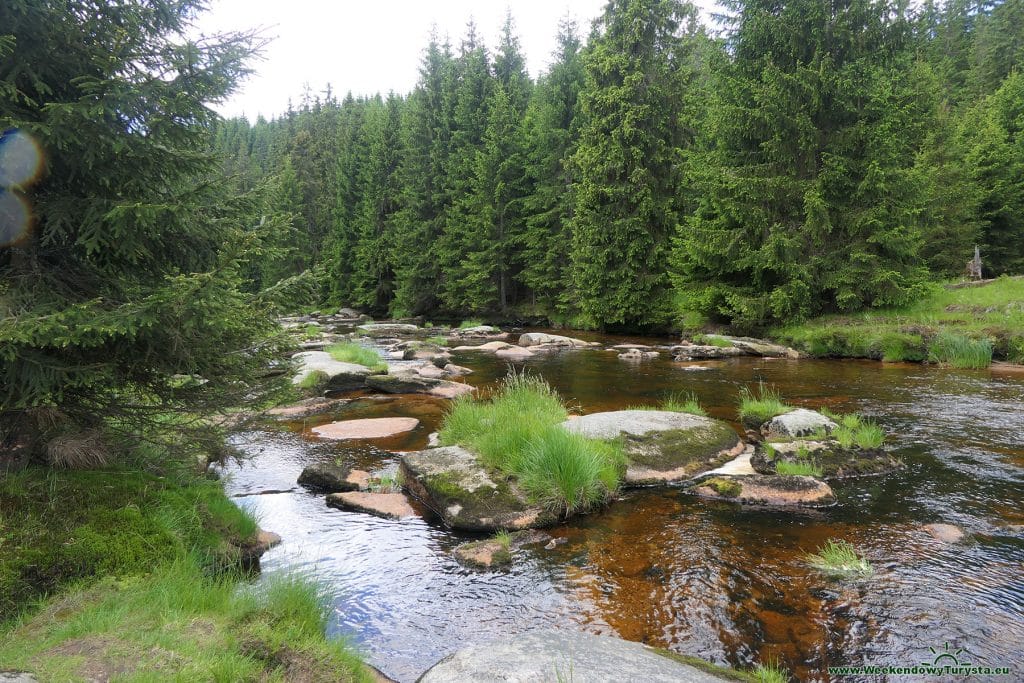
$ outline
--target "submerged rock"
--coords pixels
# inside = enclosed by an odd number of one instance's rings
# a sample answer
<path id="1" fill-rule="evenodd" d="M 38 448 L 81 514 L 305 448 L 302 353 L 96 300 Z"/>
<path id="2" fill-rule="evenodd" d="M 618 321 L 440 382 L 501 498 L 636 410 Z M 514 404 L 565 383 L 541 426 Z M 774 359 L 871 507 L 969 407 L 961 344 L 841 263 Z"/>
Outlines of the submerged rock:
<path id="1" fill-rule="evenodd" d="M 461 564 L 475 568 L 489 568 L 511 564 L 512 558 L 509 545 L 497 539 L 486 539 L 478 541 L 474 541 L 461 544 L 453 550 L 453 555 Z"/>
<path id="2" fill-rule="evenodd" d="M 454 377 L 467 375 L 473 372 L 471 369 L 451 363 L 447 363 L 443 369 L 450 377 Z"/>
<path id="3" fill-rule="evenodd" d="M 820 413 L 809 409 L 798 408 L 786 413 L 774 417 L 762 427 L 762 433 L 768 437 L 798 437 L 809 436 L 819 433 L 829 434 L 838 427 L 837 423 Z"/>
<path id="4" fill-rule="evenodd" d="M 430 395 L 442 398 L 453 399 L 472 393 L 476 389 L 469 385 L 461 383 L 447 381 L 443 381 L 438 385 L 427 391 Z"/>
<path id="5" fill-rule="evenodd" d="M 453 528 L 479 531 L 514 530 L 550 525 L 558 521 L 557 517 L 539 506 L 530 503 L 514 483 L 502 476 L 495 476 L 479 462 L 476 455 L 458 445 L 429 449 L 404 455 L 401 462 L 401 469 L 406 486 L 412 494 L 440 516 L 446 525 Z"/>
<path id="6" fill-rule="evenodd" d="M 560 425 L 565 429 L 591 438 L 604 439 L 622 438 L 625 453 L 629 461 L 623 483 L 629 485 L 644 485 L 680 483 L 725 463 L 737 456 L 743 449 L 743 444 L 734 430 L 725 422 L 706 417 L 671 411 L 624 410 L 591 414 L 568 420 Z"/>
<path id="7" fill-rule="evenodd" d="M 776 506 L 797 506 L 824 507 L 833 505 L 836 501 L 833 491 L 825 482 L 806 476 L 754 475 L 737 476 L 733 475 L 718 475 L 701 482 L 690 491 L 704 497 L 723 499 L 743 503 Z"/>
<path id="8" fill-rule="evenodd" d="M 391 417 L 389 418 L 374 418 L 350 420 L 334 422 L 312 428 L 312 432 L 322 438 L 339 440 L 384 438 L 415 429 L 419 424 L 418 419 L 407 417 Z"/>
<path id="9" fill-rule="evenodd" d="M 595 342 L 589 342 L 574 338 L 559 335 L 555 335 L 543 333 L 532 332 L 522 334 L 518 341 L 519 346 L 525 347 L 529 347 L 541 345 L 551 345 L 575 348 L 584 348 L 596 346 L 600 346 L 600 344 Z"/>
<path id="10" fill-rule="evenodd" d="M 565 629 L 532 631 L 485 643 L 468 646 L 441 660 L 421 676 L 418 683 L 462 683 L 466 681 L 514 681 L 518 683 L 542 683 L 550 681 L 643 681 L 647 683 L 715 683 L 736 678 L 711 673 L 717 668 L 702 663 L 701 668 L 681 662 L 682 657 L 659 651 L 642 644 L 607 636 L 599 636 Z"/>
<path id="11" fill-rule="evenodd" d="M 966 535 L 964 531 L 955 525 L 943 523 L 934 523 L 923 526 L 924 531 L 940 542 L 951 544 L 957 543 L 965 539 Z"/>
<path id="12" fill-rule="evenodd" d="M 304 486 L 315 490 L 329 492 L 341 492 L 359 490 L 360 486 L 357 481 L 351 481 L 352 471 L 348 467 L 335 463 L 316 463 L 305 467 L 298 478 L 297 483 Z"/>
<path id="13" fill-rule="evenodd" d="M 497 357 L 511 360 L 521 360 L 527 358 L 533 357 L 533 352 L 528 349 L 523 347 L 512 346 L 504 349 L 499 349 L 495 354 Z"/>
<path id="14" fill-rule="evenodd" d="M 329 494 L 326 499 L 327 505 L 336 508 L 365 513 L 388 519 L 398 520 L 411 517 L 416 515 L 415 510 L 411 507 L 403 494 L 399 493 L 374 493 L 355 491 L 351 492 Z"/>
<path id="15" fill-rule="evenodd" d="M 634 348 L 618 354 L 619 360 L 636 361 L 648 360 L 650 359 L 657 358 L 660 354 L 656 351 L 644 351 Z"/>

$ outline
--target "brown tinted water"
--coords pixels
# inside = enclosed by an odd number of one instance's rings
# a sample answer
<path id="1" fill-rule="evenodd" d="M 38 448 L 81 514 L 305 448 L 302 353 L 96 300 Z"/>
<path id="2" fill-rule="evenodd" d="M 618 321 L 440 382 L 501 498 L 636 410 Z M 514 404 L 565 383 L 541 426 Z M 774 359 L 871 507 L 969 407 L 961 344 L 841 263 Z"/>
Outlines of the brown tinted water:
<path id="1" fill-rule="evenodd" d="M 296 487 L 295 481 L 304 464 L 334 457 L 368 469 L 396 463 L 395 451 L 420 449 L 439 422 L 447 402 L 421 397 L 365 398 L 286 430 L 238 434 L 237 444 L 253 457 L 232 469 L 229 490 L 285 541 L 263 558 L 264 572 L 295 568 L 316 573 L 335 593 L 330 633 L 349 638 L 373 664 L 398 680 L 412 681 L 437 660 L 462 646 L 539 627 L 570 628 L 624 637 L 741 668 L 776 658 L 800 680 L 828 681 L 827 666 L 867 664 L 909 666 L 935 660 L 930 648 L 964 649 L 960 661 L 1014 668 L 1013 680 L 1024 680 L 1024 533 L 1009 526 L 1024 524 L 1024 375 L 873 362 L 745 359 L 706 363 L 710 370 L 692 371 L 665 358 L 638 364 L 620 361 L 612 351 L 590 350 L 556 353 L 515 364 L 545 376 L 569 402 L 585 413 L 655 403 L 671 391 L 693 391 L 712 415 L 734 422 L 738 389 L 764 381 L 794 405 L 861 412 L 886 427 L 889 445 L 907 466 L 890 476 L 847 480 L 834 484 L 840 504 L 827 510 L 781 511 L 702 501 L 676 489 L 630 491 L 609 509 L 549 531 L 567 542 L 547 551 L 538 545 L 522 550 L 507 571 L 479 572 L 463 568 L 450 557 L 450 549 L 470 536 L 446 530 L 432 520 L 387 521 L 325 507 L 323 497 Z M 385 442 L 331 443 L 308 436 L 308 427 L 331 419 L 409 415 L 422 420 L 418 429 Z M 870 579 L 829 582 L 805 565 L 801 558 L 830 538 L 849 540 L 864 552 L 876 569 Z M 475 370 L 468 382 L 487 387 L 507 373 L 507 362 L 467 352 L 454 360 Z M 943 545 L 921 529 L 932 521 L 956 524 L 972 536 L 967 543 Z M 609 346 L 623 339 L 594 336 Z"/>

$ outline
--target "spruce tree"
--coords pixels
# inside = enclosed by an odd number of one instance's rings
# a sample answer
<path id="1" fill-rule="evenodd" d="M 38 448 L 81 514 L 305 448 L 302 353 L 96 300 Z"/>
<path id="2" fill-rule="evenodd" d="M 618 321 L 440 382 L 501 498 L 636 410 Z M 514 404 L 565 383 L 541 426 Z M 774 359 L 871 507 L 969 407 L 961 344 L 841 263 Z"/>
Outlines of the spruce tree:
<path id="1" fill-rule="evenodd" d="M 31 228 L 0 249 L 0 359 L 0 424 L 5 442 L 27 438 L 40 445 L 58 433 L 73 439 L 115 428 L 131 430 L 171 411 L 186 410 L 208 415 L 242 398 L 259 399 L 255 384 L 273 349 L 260 339 L 274 327 L 263 311 L 240 290 L 242 268 L 251 248 L 259 246 L 258 209 L 248 197 L 231 196 L 218 181 L 219 162 L 209 151 L 210 127 L 217 118 L 209 105 L 226 97 L 242 74 L 255 43 L 252 34 L 224 34 L 212 40 L 190 40 L 192 20 L 203 4 L 195 1 L 52 2 L 45 0 L 8 0 L 0 5 L 0 129 L 6 130 L 5 148 L 15 131 L 37 142 L 45 160 L 38 181 L 5 188 L 32 207 Z"/>
<path id="2" fill-rule="evenodd" d="M 572 219 L 571 274 L 572 292 L 584 325 L 600 326 L 658 320 L 664 315 L 667 288 L 666 263 L 669 239 L 677 223 L 681 148 L 688 144 L 683 126 L 687 82 L 690 76 L 684 53 L 689 49 L 696 15 L 692 5 L 672 0 L 611 0 L 596 23 L 583 57 L 587 83 L 580 97 L 582 121 L 580 141 L 572 160 L 580 175 L 574 189 L 575 205 Z"/>
<path id="3" fill-rule="evenodd" d="M 752 0 L 728 3 L 734 14 L 730 40 L 731 62 L 720 69 L 709 119 L 711 138 L 706 151 L 691 167 L 700 202 L 680 231 L 673 260 L 679 294 L 685 307 L 751 327 L 773 320 L 792 320 L 823 311 L 905 303 L 917 296 L 926 273 L 921 264 L 918 217 L 926 195 L 913 165 L 935 105 L 917 86 L 908 59 L 910 25 L 905 15 L 891 15 L 889 5 L 860 0 L 824 4 L 813 0 L 793 0 L 783 3 Z"/>
<path id="4" fill-rule="evenodd" d="M 572 304 L 568 299 L 570 231 L 569 226 L 572 215 L 573 197 L 571 190 L 574 178 L 569 160 L 575 151 L 579 136 L 578 98 L 584 82 L 584 73 L 580 56 L 581 44 L 576 23 L 570 19 L 564 19 L 560 24 L 554 60 L 547 73 L 539 79 L 525 116 L 524 126 L 526 163 L 525 172 L 529 190 L 523 200 L 525 228 L 516 241 L 522 267 L 521 280 L 528 287 L 539 310 L 551 313 Z"/>

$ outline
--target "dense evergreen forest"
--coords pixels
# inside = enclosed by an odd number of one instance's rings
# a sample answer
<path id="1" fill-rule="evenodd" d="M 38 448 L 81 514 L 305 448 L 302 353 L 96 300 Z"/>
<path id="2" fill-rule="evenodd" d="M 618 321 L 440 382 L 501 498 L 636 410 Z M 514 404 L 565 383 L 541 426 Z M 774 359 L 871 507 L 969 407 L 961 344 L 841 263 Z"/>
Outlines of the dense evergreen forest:
<path id="1" fill-rule="evenodd" d="M 1024 49 L 1024 1 L 969 0 L 924 3 L 860 0 L 728 1 L 714 31 L 702 24 L 693 5 L 677 0 L 611 0 L 584 40 L 579 26 L 564 20 L 549 68 L 535 81 L 528 75 L 511 16 L 491 48 L 471 22 L 456 45 L 435 35 L 424 50 L 418 85 L 409 95 L 362 96 L 308 93 L 278 119 L 222 121 L 214 137 L 229 174 L 245 191 L 262 187 L 268 209 L 291 217 L 291 230 L 277 234 L 275 252 L 252 271 L 255 288 L 307 271 L 319 303 L 356 305 L 378 314 L 541 316 L 574 326 L 612 328 L 668 327 L 707 319 L 751 327 L 823 313 L 906 303 L 919 296 L 925 282 L 960 275 L 978 243 L 988 275 L 1024 271 L 1024 79 L 1017 71 Z"/>

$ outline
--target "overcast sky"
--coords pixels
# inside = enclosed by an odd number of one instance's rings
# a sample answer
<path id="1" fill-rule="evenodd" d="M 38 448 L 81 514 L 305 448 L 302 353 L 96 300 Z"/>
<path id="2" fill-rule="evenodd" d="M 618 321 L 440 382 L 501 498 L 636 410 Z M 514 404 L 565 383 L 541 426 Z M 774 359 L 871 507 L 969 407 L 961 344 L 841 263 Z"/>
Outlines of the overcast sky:
<path id="1" fill-rule="evenodd" d="M 262 28 L 272 41 L 264 52 L 264 59 L 251 63 L 255 70 L 232 99 L 217 109 L 227 117 L 244 114 L 253 121 L 259 113 L 270 118 L 285 112 L 289 96 L 297 105 L 306 82 L 314 92 L 322 92 L 328 82 L 340 98 L 348 91 L 358 94 L 409 92 L 416 83 L 421 56 L 433 24 L 441 36 L 448 34 L 456 46 L 471 15 L 490 49 L 495 45 L 507 8 L 511 8 L 530 73 L 535 76 L 549 64 L 559 21 L 566 14 L 576 17 L 585 36 L 591 20 L 599 15 L 606 0 L 517 0 L 508 3 L 479 0 L 210 0 L 210 11 L 200 17 L 197 29 L 206 34 L 227 30 Z M 698 6 L 713 7 L 713 0 L 703 0 Z"/>

